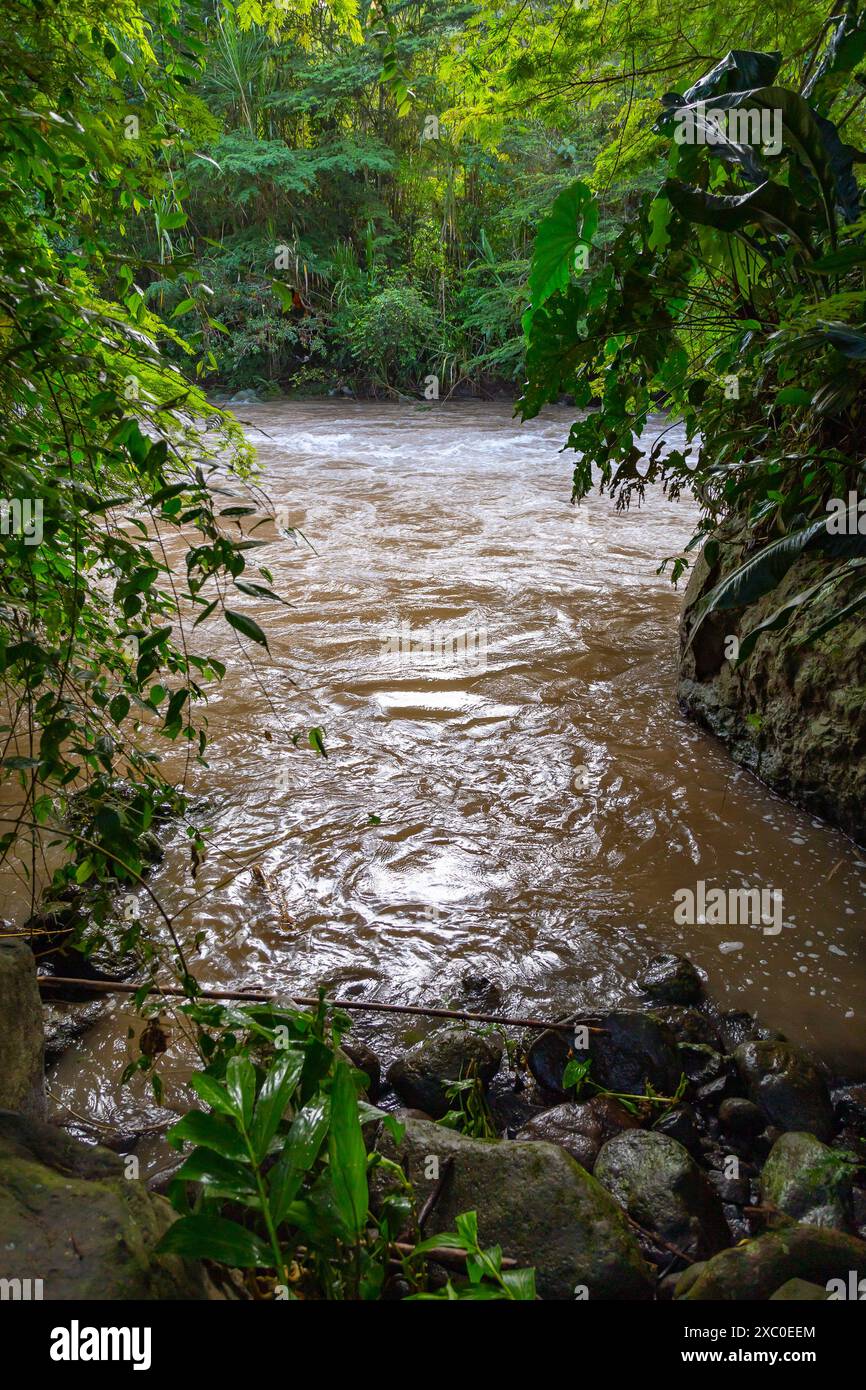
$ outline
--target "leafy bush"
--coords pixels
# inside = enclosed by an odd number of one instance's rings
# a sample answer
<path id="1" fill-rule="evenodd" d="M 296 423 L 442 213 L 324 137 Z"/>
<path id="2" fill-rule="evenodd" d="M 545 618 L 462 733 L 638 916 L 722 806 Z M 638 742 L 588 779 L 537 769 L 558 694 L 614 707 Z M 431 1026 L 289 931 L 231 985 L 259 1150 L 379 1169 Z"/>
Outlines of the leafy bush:
<path id="1" fill-rule="evenodd" d="M 599 254 L 594 239 L 599 210 L 587 187 L 579 182 L 560 195 L 537 237 L 531 277 L 532 307 L 526 318 L 528 383 L 522 403 L 524 418 L 536 415 L 544 403 L 572 391 L 579 407 L 599 406 L 573 425 L 567 444 L 577 452 L 573 496 L 580 500 L 593 486 L 593 468 L 620 507 L 643 497 L 647 483 L 658 480 L 673 494 L 692 487 L 703 506 L 702 520 L 691 549 L 728 514 L 744 517 L 751 531 L 749 554 L 703 601 L 692 636 L 710 611 L 746 606 L 772 590 L 802 553 L 815 556 L 824 564 L 820 579 L 760 628 L 781 627 L 798 608 L 829 594 L 836 615 L 811 626 L 811 639 L 866 604 L 866 535 L 832 535 L 826 523 L 828 501 L 864 485 L 863 408 L 866 367 L 866 254 L 855 165 L 866 157 L 844 141 L 829 115 L 851 69 L 866 51 L 866 18 L 852 10 L 835 25 L 835 34 L 802 94 L 774 84 L 782 55 L 736 51 L 681 95 L 667 95 L 657 129 L 670 143 L 669 175 L 654 197 L 646 196 L 617 239 Z M 775 153 L 726 137 L 702 144 L 673 141 L 678 119 L 706 123 L 705 106 L 752 117 L 782 112 L 782 143 Z M 636 439 L 658 409 L 683 420 L 689 448 L 670 448 L 663 433 L 646 458 Z M 746 660 L 760 631 L 756 629 L 741 643 L 740 660 Z M 674 562 L 675 579 L 688 562 L 683 555 Z M 714 564 L 712 540 L 705 557 Z"/>
<path id="2" fill-rule="evenodd" d="M 501 1250 L 479 1248 L 474 1213 L 458 1218 L 458 1232 L 419 1241 L 412 1188 L 399 1166 L 365 1147 L 363 1127 L 382 1122 L 399 1142 L 403 1126 L 361 1099 L 367 1078 L 351 1066 L 339 1043 L 349 1020 L 339 1014 L 330 1020 L 322 1003 L 314 1015 L 267 1005 L 235 1009 L 195 1002 L 183 1007 L 197 1027 L 207 1067 L 192 1077 L 191 1086 L 209 1109 L 190 1111 L 168 1134 L 173 1145 L 195 1145 L 171 1184 L 171 1198 L 181 1217 L 166 1231 L 160 1249 L 246 1272 L 250 1290 L 258 1297 L 378 1300 L 398 1273 L 403 1292 L 430 1296 L 424 1257 L 436 1251 L 463 1251 L 468 1284 L 449 1282 L 443 1297 L 534 1299 L 533 1271 L 503 1269 Z M 375 1170 L 387 1177 L 387 1191 L 371 1214 L 369 1178 Z"/>
<path id="3" fill-rule="evenodd" d="M 433 311 L 412 286 L 395 284 L 385 288 L 367 300 L 352 304 L 336 318 L 337 330 L 344 336 L 358 369 L 377 386 L 416 385 L 418 378 L 435 369 L 435 359 L 439 348 L 437 326 Z"/>

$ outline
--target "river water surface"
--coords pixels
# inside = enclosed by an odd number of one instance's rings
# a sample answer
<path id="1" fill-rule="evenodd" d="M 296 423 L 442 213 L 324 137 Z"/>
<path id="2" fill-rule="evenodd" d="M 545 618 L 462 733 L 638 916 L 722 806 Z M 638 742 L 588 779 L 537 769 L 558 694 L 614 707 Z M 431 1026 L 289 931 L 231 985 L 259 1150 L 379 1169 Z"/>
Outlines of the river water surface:
<path id="1" fill-rule="evenodd" d="M 459 998 L 467 972 L 499 985 L 510 1011 L 549 1015 L 629 999 L 640 964 L 660 949 L 683 951 L 708 972 L 710 991 L 728 1006 L 746 1007 L 845 1069 L 865 1069 L 863 916 L 866 856 L 839 833 L 783 802 L 730 762 L 722 747 L 679 715 L 675 699 L 679 594 L 656 567 L 683 547 L 696 520 L 693 504 L 652 493 L 643 508 L 622 514 L 597 495 L 571 507 L 569 455 L 559 454 L 572 415 L 557 409 L 522 427 L 504 404 L 326 403 L 239 407 L 259 452 L 266 487 L 289 534 L 277 539 L 270 523 L 255 534 L 274 539 L 259 553 L 291 607 L 242 597 L 231 605 L 255 616 L 270 634 L 271 657 L 252 647 L 254 665 L 224 622 L 197 630 L 229 670 L 210 706 L 210 768 L 190 771 L 190 791 L 209 800 L 212 848 L 193 883 L 185 841 L 172 842 L 151 883 L 170 912 L 252 864 L 177 920 L 185 938 L 206 934 L 193 966 L 201 982 L 307 993 L 316 986 L 394 1002 L 442 1002 Z M 121 1005 L 56 1066 L 50 1086 L 57 1105 L 113 1123 L 147 1107 L 144 1093 L 120 1093 L 117 1080 L 128 1054 L 127 1014 Z M 673 894 L 702 880 L 710 887 L 774 889 L 781 894 L 783 930 L 769 936 L 758 926 L 676 925 Z M 408 1029 L 380 1022 L 357 1028 L 388 1056 Z M 316 755 L 306 739 L 310 726 L 323 728 L 327 759 Z"/>

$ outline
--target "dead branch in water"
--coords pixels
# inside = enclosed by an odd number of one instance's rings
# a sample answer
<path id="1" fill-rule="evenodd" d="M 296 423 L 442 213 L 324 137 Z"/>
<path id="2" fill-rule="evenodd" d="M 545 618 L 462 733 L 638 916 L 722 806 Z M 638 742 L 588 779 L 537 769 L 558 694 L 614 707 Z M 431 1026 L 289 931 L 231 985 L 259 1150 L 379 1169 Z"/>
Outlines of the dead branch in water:
<path id="1" fill-rule="evenodd" d="M 439 1008 L 342 999 L 324 999 L 324 1003 L 329 1007 L 342 1009 L 426 1016 L 489 1024 L 545 1030 L 573 1031 L 573 1022 L 557 1022 L 533 1018 L 510 1017 Z M 38 975 L 37 981 L 40 988 L 74 987 L 85 992 L 135 994 L 145 988 L 144 984 L 96 980 L 82 978 Z M 194 998 L 223 999 L 249 1002 L 280 1003 L 274 992 L 203 989 Z M 177 986 L 152 985 L 153 992 L 166 996 L 191 998 Z M 303 1007 L 317 1007 L 320 1001 L 313 997 L 292 997 L 286 1002 Z M 588 1026 L 587 1032 L 604 1033 L 604 1029 Z"/>

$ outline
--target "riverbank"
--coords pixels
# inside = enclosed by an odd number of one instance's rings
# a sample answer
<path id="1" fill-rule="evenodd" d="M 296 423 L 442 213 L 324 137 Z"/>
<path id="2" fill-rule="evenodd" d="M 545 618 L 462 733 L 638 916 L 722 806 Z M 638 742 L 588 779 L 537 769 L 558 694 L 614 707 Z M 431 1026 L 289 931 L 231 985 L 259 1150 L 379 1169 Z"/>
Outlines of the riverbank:
<path id="1" fill-rule="evenodd" d="M 431 1023 L 426 1035 L 383 1068 L 373 1049 L 346 1037 L 343 1049 L 365 1076 L 368 1100 L 402 1124 L 399 1139 L 383 1124 L 368 1131 L 371 1148 L 400 1163 L 424 1209 L 426 1235 L 450 1231 L 459 1212 L 476 1210 L 482 1243 L 501 1243 L 505 1256 L 533 1269 L 542 1299 L 805 1299 L 852 1296 L 831 1281 L 866 1276 L 866 1077 L 835 1077 L 806 1051 L 743 1011 L 719 1009 L 699 971 L 684 957 L 668 954 L 651 960 L 635 980 L 638 1007 L 580 1013 L 564 1027 L 521 1034 L 492 1025 Z M 38 1000 L 33 962 L 26 945 L 9 943 L 0 955 L 2 1053 L 7 1060 L 0 1099 L 0 1148 L 5 1158 L 0 1194 L 11 1239 L 0 1259 L 0 1278 L 23 1278 L 27 1269 L 45 1270 L 45 1298 L 196 1298 L 221 1296 L 198 1268 L 154 1253 L 172 1218 L 169 1208 L 136 1165 L 137 1135 L 119 1139 L 114 1152 L 79 1143 L 45 1121 L 40 1078 L 42 1035 L 33 1006 Z M 65 1221 L 83 1244 L 82 1268 L 69 1265 L 66 1227 L 51 1239 L 32 1215 L 64 1174 Z M 495 1000 L 488 981 L 474 980 L 475 997 L 507 1014 L 507 1000 Z M 119 1264 L 105 1232 L 120 1231 L 133 1256 Z M 373 1211 L 390 1190 L 387 1176 L 373 1183 Z M 14 1030 L 18 1061 L 7 1044 Z"/>

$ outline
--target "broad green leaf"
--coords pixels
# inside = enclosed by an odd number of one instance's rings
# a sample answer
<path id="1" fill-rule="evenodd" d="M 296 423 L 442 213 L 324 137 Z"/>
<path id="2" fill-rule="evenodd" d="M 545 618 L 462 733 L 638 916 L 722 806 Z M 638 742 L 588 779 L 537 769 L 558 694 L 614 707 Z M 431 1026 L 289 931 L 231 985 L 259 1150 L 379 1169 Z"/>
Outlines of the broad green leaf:
<path id="1" fill-rule="evenodd" d="M 349 1069 L 343 1062 L 337 1062 L 331 1094 L 331 1120 L 328 1138 L 329 1170 L 334 1201 L 347 1234 L 352 1238 L 360 1237 L 366 1222 L 369 1202 L 366 1172 L 367 1158 L 357 1107 L 356 1092 Z"/>
<path id="2" fill-rule="evenodd" d="M 229 1159 L 249 1160 L 245 1142 L 232 1123 L 219 1115 L 198 1111 L 191 1111 L 169 1130 L 167 1137 L 176 1147 L 182 1141 L 204 1146 Z"/>
<path id="3" fill-rule="evenodd" d="M 251 618 L 247 615 L 233 610 L 225 609 L 224 615 L 229 625 L 245 636 L 268 649 L 268 643 L 265 635 L 260 626 Z"/>
<path id="4" fill-rule="evenodd" d="M 274 1258 L 269 1248 L 251 1231 L 231 1220 L 205 1214 L 183 1216 L 172 1224 L 157 1246 L 157 1253 L 170 1253 L 193 1259 L 208 1259 L 236 1268 L 271 1268 Z"/>
<path id="5" fill-rule="evenodd" d="M 263 1160 L 300 1078 L 306 1057 L 301 1050 L 287 1050 L 270 1069 L 261 1088 L 256 1104 L 251 1133 L 251 1139 L 256 1156 L 259 1161 Z"/>

